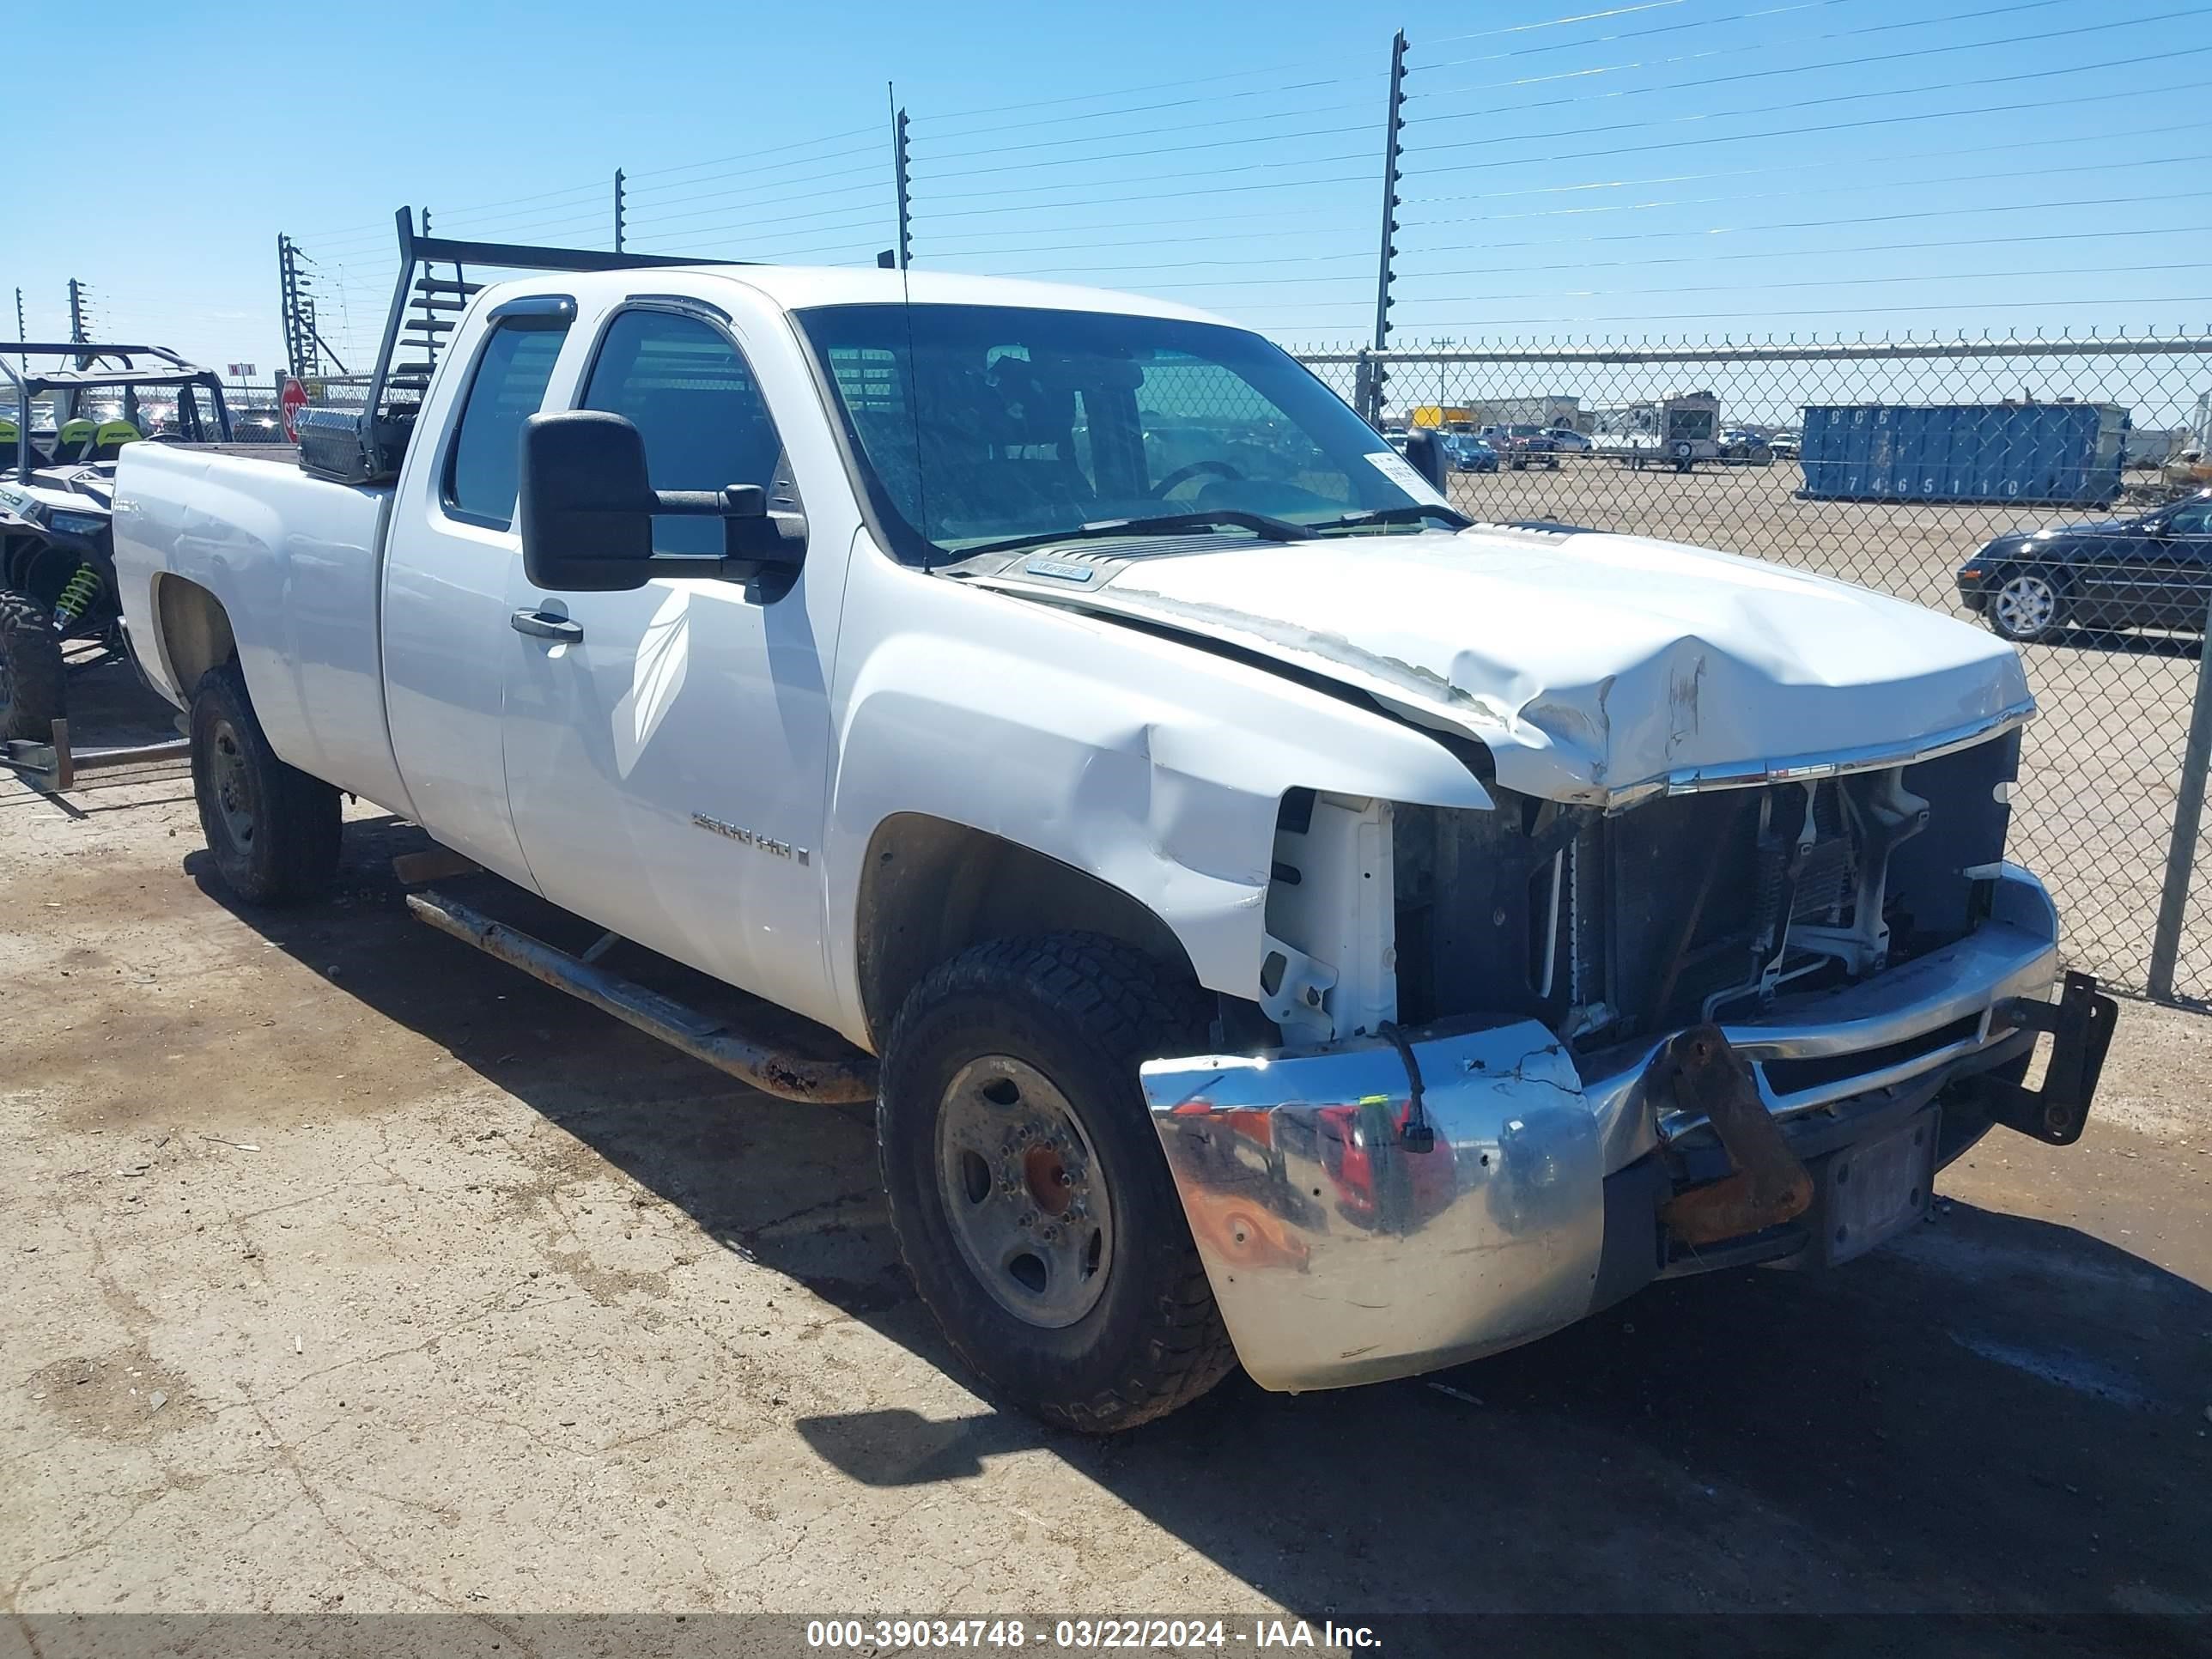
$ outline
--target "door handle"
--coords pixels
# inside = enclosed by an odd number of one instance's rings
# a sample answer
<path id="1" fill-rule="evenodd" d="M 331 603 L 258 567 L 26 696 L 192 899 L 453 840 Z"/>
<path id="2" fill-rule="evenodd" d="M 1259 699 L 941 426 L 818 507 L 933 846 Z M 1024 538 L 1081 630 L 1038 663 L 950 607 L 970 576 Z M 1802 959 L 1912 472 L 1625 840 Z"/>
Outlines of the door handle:
<path id="1" fill-rule="evenodd" d="M 533 637 L 558 642 L 578 643 L 583 639 L 583 629 L 578 623 L 538 610 L 526 608 L 514 611 L 510 617 L 510 626 L 519 633 Z"/>

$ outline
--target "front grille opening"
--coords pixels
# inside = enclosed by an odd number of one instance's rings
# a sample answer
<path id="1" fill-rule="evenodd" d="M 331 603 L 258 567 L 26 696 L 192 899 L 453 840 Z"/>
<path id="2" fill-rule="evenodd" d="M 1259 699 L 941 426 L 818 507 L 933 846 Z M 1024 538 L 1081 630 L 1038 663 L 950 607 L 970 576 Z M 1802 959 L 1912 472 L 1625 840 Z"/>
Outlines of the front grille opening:
<path id="1" fill-rule="evenodd" d="M 1784 1097 L 1869 1073 L 1924 1055 L 1977 1035 L 1981 1016 L 1975 1013 L 1900 1042 L 1839 1055 L 1800 1060 L 1771 1060 L 1760 1065 L 1771 1092 Z"/>

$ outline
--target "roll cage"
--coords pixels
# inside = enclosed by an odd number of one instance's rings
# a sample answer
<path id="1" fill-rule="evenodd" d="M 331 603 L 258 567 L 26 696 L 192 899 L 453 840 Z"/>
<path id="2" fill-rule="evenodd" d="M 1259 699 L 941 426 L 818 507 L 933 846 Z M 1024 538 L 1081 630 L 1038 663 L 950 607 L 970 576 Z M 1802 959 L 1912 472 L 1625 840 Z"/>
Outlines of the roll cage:
<path id="1" fill-rule="evenodd" d="M 142 390 L 158 387 L 205 390 L 210 407 L 204 412 L 194 397 L 179 396 L 179 412 L 187 441 L 229 441 L 232 428 L 221 381 L 216 372 L 192 365 L 174 351 L 160 346 L 93 343 L 0 343 L 0 374 L 12 386 L 16 410 L 15 474 L 18 483 L 27 483 L 33 465 L 30 436 L 33 400 L 41 396 L 58 395 L 64 404 L 58 411 L 57 427 L 75 416 L 84 392 L 121 389 L 125 394 L 126 414 L 135 418 L 136 396 Z M 33 370 L 24 365 L 30 356 L 70 360 L 65 367 Z"/>

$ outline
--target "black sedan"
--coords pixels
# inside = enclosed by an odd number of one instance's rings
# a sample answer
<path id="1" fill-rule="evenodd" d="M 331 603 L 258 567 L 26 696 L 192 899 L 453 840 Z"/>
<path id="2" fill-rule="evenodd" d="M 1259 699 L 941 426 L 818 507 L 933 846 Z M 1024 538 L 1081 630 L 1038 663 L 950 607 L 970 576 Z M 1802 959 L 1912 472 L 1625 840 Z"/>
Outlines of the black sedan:
<path id="1" fill-rule="evenodd" d="M 1956 574 L 1962 603 L 2004 638 L 2021 642 L 2047 641 L 2065 628 L 2146 628 L 2202 632 L 2212 594 L 2212 489 L 2130 520 L 2072 525 L 2001 537 L 1988 543 Z"/>

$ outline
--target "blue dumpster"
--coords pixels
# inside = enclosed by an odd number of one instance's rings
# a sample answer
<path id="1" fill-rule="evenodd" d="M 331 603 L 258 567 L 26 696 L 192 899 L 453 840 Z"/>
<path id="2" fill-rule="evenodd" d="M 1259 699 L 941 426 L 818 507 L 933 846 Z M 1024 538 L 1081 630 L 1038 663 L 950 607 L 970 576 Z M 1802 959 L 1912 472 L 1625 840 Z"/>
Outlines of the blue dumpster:
<path id="1" fill-rule="evenodd" d="M 1980 502 L 2089 506 L 2110 503 L 2119 495 L 2129 413 L 2118 405 L 2076 403 L 1935 405 L 1866 404 L 1805 407 L 1801 453 L 1805 499 Z"/>

